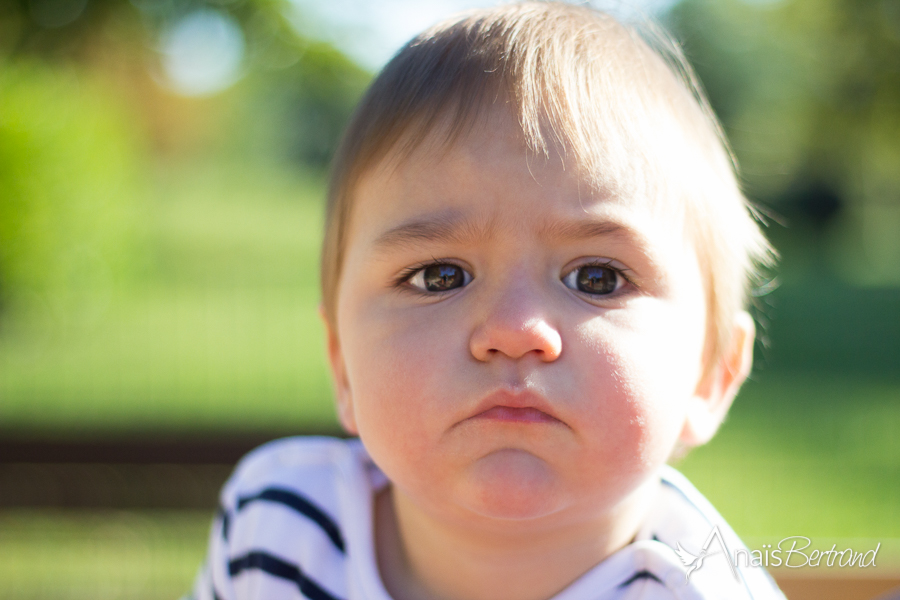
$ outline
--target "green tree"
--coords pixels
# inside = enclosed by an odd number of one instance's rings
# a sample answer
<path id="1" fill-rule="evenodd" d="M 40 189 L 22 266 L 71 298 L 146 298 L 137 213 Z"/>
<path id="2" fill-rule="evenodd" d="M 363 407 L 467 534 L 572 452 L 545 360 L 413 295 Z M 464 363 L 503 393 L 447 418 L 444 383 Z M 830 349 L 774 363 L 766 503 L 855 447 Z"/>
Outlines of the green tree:
<path id="1" fill-rule="evenodd" d="M 124 113 L 100 83 L 87 83 L 72 71 L 35 64 L 5 64 L 0 67 L 0 295 L 5 305 L 31 293 L 62 300 L 62 292 L 109 285 L 123 270 L 128 261 L 135 197 L 137 147 Z"/>
<path id="2" fill-rule="evenodd" d="M 670 23 L 681 39 L 721 118 L 739 160 L 748 192 L 791 218 L 795 226 L 811 228 L 821 239 L 816 251 L 830 255 L 831 265 L 866 264 L 866 268 L 840 269 L 854 281 L 865 283 L 900 283 L 900 174 L 900 4 L 891 0 L 856 2 L 849 0 L 783 0 L 779 2 L 749 2 L 737 0 L 683 0 L 670 14 Z"/>

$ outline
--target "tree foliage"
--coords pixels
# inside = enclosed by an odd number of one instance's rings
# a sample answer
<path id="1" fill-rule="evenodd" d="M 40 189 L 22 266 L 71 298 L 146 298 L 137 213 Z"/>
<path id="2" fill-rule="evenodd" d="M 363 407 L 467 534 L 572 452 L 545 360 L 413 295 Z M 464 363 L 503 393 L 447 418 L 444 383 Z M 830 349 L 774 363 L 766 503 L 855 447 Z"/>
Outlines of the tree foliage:
<path id="1" fill-rule="evenodd" d="M 0 70 L 0 297 L 6 304 L 28 294 L 65 301 L 66 293 L 93 286 L 109 287 L 116 276 L 121 274 L 128 259 L 135 205 L 138 149 L 126 116 L 101 83 L 84 81 L 74 72 L 33 64 L 4 64 Z"/>
<path id="2" fill-rule="evenodd" d="M 145 186 L 159 160 L 193 160 L 199 155 L 213 156 L 223 148 L 242 161 L 272 161 L 321 170 L 327 165 L 344 124 L 370 76 L 331 46 L 301 37 L 290 22 L 299 17 L 287 0 L 15 0 L 0 4 L 0 299 L 6 306 L 34 293 L 57 300 L 78 287 L 104 285 L 126 273 L 137 213 L 150 192 Z M 239 25 L 246 43 L 239 83 L 213 98 L 186 98 L 167 88 L 161 68 L 160 41 L 169 27 L 197 11 L 216 11 Z"/>
<path id="3" fill-rule="evenodd" d="M 867 264 L 867 269 L 840 269 L 860 283 L 900 283 L 900 171 L 900 4 L 894 0 L 789 0 L 758 2 L 735 0 L 683 0 L 668 17 L 706 87 L 731 141 L 749 194 L 788 216 L 795 226 L 809 226 L 825 238 L 819 251 L 831 254 L 834 265 Z"/>

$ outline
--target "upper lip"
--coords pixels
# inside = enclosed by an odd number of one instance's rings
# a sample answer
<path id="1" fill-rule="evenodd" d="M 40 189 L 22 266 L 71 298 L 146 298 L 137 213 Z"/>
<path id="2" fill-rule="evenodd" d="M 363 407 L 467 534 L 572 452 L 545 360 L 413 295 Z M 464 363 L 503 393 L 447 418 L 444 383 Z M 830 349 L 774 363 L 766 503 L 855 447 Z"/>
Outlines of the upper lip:
<path id="1" fill-rule="evenodd" d="M 482 399 L 469 417 L 475 417 L 495 407 L 522 408 L 533 408 L 547 415 L 552 418 L 562 422 L 558 415 L 549 402 L 541 395 L 527 390 L 523 391 L 501 389 L 486 396 Z"/>

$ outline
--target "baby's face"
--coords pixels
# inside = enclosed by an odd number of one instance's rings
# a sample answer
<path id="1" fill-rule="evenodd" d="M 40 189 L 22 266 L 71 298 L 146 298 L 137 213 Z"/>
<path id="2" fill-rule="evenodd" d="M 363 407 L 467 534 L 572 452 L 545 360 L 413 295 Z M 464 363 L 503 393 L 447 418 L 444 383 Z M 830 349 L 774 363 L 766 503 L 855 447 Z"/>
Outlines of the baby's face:
<path id="1" fill-rule="evenodd" d="M 360 435 L 370 453 L 401 494 L 431 515 L 459 519 L 610 519 L 637 498 L 678 441 L 700 376 L 705 332 L 706 304 L 698 261 L 676 206 L 618 195 L 614 190 L 592 193 L 572 165 L 526 153 L 512 119 L 500 118 L 441 152 L 418 150 L 407 160 L 366 173 L 356 191 L 337 305 L 338 334 L 330 337 L 339 408 L 344 425 Z"/>

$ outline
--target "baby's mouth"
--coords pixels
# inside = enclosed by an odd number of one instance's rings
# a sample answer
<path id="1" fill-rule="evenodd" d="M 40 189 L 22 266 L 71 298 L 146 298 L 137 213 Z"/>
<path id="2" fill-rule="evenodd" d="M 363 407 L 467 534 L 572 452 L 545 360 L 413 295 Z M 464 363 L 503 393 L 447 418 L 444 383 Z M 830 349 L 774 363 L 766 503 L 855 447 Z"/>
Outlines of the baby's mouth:
<path id="1" fill-rule="evenodd" d="M 475 415 L 473 418 L 515 423 L 547 423 L 560 422 L 556 418 L 534 407 L 517 407 L 497 405 Z"/>

